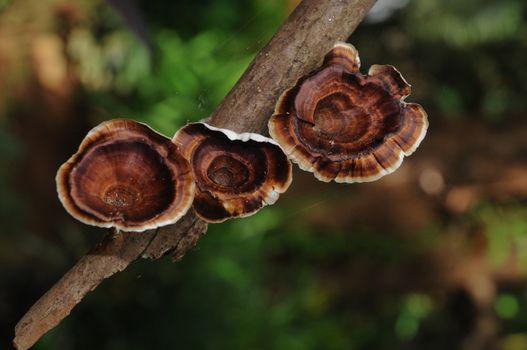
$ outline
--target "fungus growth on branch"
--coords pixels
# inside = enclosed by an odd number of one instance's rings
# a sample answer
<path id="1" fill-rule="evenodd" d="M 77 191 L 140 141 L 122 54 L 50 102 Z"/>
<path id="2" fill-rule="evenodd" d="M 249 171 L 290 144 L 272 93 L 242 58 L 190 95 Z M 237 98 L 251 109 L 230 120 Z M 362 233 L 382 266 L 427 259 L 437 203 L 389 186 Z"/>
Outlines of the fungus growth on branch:
<path id="1" fill-rule="evenodd" d="M 413 153 L 424 137 L 428 126 L 427 115 L 420 105 L 404 102 L 404 98 L 410 94 L 410 86 L 392 65 L 375 65 L 370 68 L 368 75 L 360 74 L 360 61 L 357 50 L 351 44 L 337 43 L 327 54 L 321 67 L 299 79 L 296 85 L 282 94 L 276 106 L 275 112 L 269 122 L 269 133 L 283 148 L 288 155 L 301 169 L 312 172 L 320 181 L 355 182 L 373 181 L 396 170 L 401 164 L 404 156 Z"/>
<path id="2" fill-rule="evenodd" d="M 210 124 L 217 127 L 225 127 L 240 132 L 265 132 L 268 119 L 272 112 L 279 95 L 302 76 L 312 70 L 337 40 L 346 40 L 355 29 L 375 2 L 375 0 L 303 0 L 276 33 L 268 44 L 262 49 L 237 83 L 213 113 L 210 119 Z M 132 262 L 142 256 L 158 258 L 167 254 L 173 254 L 177 260 L 183 257 L 206 231 L 206 224 L 191 213 L 187 213 L 177 224 L 153 230 L 135 233 L 123 232 L 117 235 L 113 232 L 108 233 L 106 237 L 81 259 L 29 309 L 16 325 L 14 343 L 17 349 L 28 349 L 44 334 L 57 325 L 83 298 L 89 292 L 93 290 L 105 279 L 124 269 Z"/>
<path id="3" fill-rule="evenodd" d="M 142 231 L 175 223 L 187 212 L 192 203 L 195 187 L 189 164 L 170 140 L 143 124 L 131 120 L 117 119 L 102 123 L 91 130 L 79 146 L 79 150 L 65 163 L 60 168 L 56 177 L 58 196 L 65 208 L 73 217 L 86 224 L 108 228 L 112 227 L 125 231 Z"/>
<path id="4" fill-rule="evenodd" d="M 173 140 L 183 155 L 190 163 L 197 186 L 193 207 L 197 215 L 202 219 L 208 222 L 221 222 L 233 217 L 245 217 L 253 214 L 265 205 L 274 204 L 281 193 L 286 191 L 292 180 L 292 173 L 291 164 L 282 150 L 274 141 L 261 135 L 253 133 L 246 133 L 238 134 L 231 130 L 212 127 L 204 123 L 193 123 L 184 127 L 177 132 Z"/>

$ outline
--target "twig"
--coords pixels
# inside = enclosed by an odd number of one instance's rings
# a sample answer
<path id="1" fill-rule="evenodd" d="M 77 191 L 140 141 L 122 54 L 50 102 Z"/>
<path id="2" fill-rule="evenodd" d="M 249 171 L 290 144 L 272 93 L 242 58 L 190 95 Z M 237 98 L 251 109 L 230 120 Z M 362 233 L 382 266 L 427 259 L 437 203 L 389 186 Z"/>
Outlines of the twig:
<path id="1" fill-rule="evenodd" d="M 35 303 L 16 325 L 14 344 L 17 349 L 28 349 L 44 334 L 55 326 L 70 313 L 73 308 L 82 300 L 87 293 L 93 290 L 105 279 L 124 269 L 132 262 L 141 256 L 156 259 L 170 252 L 178 259 L 182 257 L 186 251 L 192 248 L 197 241 L 206 231 L 206 224 L 191 213 L 180 219 L 178 224 L 140 233 L 117 232 L 111 231 L 88 254 L 83 257 L 50 289 Z"/>
<path id="2" fill-rule="evenodd" d="M 295 10 L 274 36 L 265 48 L 261 50 L 239 81 L 211 116 L 210 123 L 219 127 L 226 127 L 239 132 L 252 132 L 267 133 L 266 123 L 272 112 L 278 96 L 286 89 L 293 85 L 299 77 L 307 73 L 320 63 L 324 55 L 337 40 L 344 40 L 349 37 L 376 0 L 304 0 Z M 181 259 L 196 243 L 206 230 L 207 225 L 190 213 L 176 224 L 156 230 L 147 231 L 143 233 L 110 233 L 88 254 L 83 257 L 43 296 L 35 303 L 16 325 L 14 344 L 17 349 L 24 350 L 32 346 L 41 336 L 54 327 L 81 301 L 88 292 L 96 288 L 103 280 L 124 269 L 140 256 L 156 259 L 169 253 L 177 260 Z"/>

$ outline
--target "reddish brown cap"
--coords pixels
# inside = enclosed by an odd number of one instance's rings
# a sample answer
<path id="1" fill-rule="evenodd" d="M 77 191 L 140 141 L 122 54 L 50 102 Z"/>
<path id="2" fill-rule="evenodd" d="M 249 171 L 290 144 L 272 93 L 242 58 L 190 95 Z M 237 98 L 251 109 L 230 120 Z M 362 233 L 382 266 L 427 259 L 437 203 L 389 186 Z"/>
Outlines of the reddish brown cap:
<path id="1" fill-rule="evenodd" d="M 208 222 L 221 222 L 234 217 L 245 217 L 253 214 L 265 205 L 272 204 L 277 200 L 280 194 L 286 191 L 292 180 L 292 173 L 291 164 L 282 150 L 274 141 L 259 134 L 247 133 L 238 134 L 230 130 L 212 127 L 204 123 L 194 123 L 186 126 L 177 132 L 173 140 L 183 155 L 190 163 L 196 181 L 197 187 L 193 208 L 199 217 Z"/>
<path id="2" fill-rule="evenodd" d="M 367 76 L 359 72 L 360 62 L 357 51 L 351 44 L 337 43 L 331 51 L 327 54 L 321 67 L 299 80 L 295 86 L 283 93 L 269 122 L 269 134 L 280 144 L 288 156 L 304 170 L 313 172 L 320 181 L 357 182 L 373 181 L 392 172 L 400 166 L 404 156 L 413 153 L 424 137 L 428 126 L 427 115 L 420 105 L 404 102 L 404 98 L 410 94 L 410 86 L 396 69 L 389 65 L 372 65 Z"/>
<path id="3" fill-rule="evenodd" d="M 195 190 L 195 186 L 189 164 L 180 154 L 170 139 L 156 132 L 145 125 L 131 120 L 118 119 L 105 122 L 91 130 L 82 142 L 76 154 L 60 167 L 56 179 L 59 198 L 67 211 L 74 217 L 84 223 L 101 227 L 112 227 L 125 231 L 142 231 L 174 223 L 187 212 L 192 203 Z"/>

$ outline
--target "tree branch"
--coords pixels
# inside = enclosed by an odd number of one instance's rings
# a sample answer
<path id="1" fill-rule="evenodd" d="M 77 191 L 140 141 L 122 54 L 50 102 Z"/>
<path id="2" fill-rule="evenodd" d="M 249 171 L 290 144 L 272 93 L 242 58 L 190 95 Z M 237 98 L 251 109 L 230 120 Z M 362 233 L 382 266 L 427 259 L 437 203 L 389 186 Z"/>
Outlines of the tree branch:
<path id="1" fill-rule="evenodd" d="M 275 103 L 282 92 L 295 84 L 298 78 L 314 69 L 337 40 L 344 40 L 349 37 L 376 0 L 304 0 L 295 10 L 274 36 L 265 48 L 261 50 L 249 67 L 231 91 L 213 113 L 209 121 L 212 125 L 228 128 L 240 132 L 255 132 L 267 134 L 267 122 L 273 111 Z M 14 344 L 17 349 L 21 350 L 30 348 L 41 336 L 54 327 L 81 301 L 88 292 L 94 289 L 105 279 L 124 269 L 139 257 L 157 259 L 167 254 L 171 253 L 175 260 L 181 259 L 196 243 L 206 231 L 207 225 L 196 217 L 193 213 L 189 213 L 176 224 L 142 233 L 111 232 L 89 253 L 83 257 L 45 294 L 35 303 L 16 325 Z"/>

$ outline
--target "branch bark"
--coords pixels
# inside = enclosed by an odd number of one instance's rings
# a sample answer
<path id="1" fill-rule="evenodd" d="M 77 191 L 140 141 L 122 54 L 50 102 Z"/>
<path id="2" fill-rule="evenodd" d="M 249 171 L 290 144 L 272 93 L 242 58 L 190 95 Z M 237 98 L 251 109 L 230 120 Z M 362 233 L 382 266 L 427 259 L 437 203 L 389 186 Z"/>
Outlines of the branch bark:
<path id="1" fill-rule="evenodd" d="M 255 132 L 267 134 L 267 121 L 280 94 L 295 83 L 298 78 L 312 70 L 320 63 L 324 55 L 337 40 L 344 40 L 349 37 L 376 0 L 303 0 L 270 41 L 258 54 L 246 71 L 231 91 L 213 113 L 209 121 L 213 125 L 230 129 L 240 132 Z M 44 334 L 58 324 L 84 297 L 87 293 L 93 290 L 105 279 L 124 269 L 132 262 L 140 257 L 156 259 L 170 253 L 176 261 L 181 259 L 197 242 L 206 231 L 207 225 L 196 217 L 193 213 L 189 213 L 176 224 L 141 233 L 111 232 L 89 253 L 83 257 L 45 294 L 33 305 L 17 324 L 15 330 L 14 346 L 20 350 L 28 349 Z"/>

